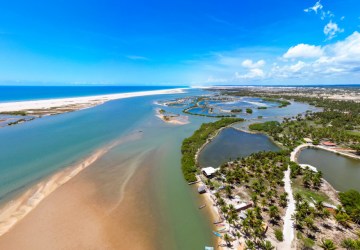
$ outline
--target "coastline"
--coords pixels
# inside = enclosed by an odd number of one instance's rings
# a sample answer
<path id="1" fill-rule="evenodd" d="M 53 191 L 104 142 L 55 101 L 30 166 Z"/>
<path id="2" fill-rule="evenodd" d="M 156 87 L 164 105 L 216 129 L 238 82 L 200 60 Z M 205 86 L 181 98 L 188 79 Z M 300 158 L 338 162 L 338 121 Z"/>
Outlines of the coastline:
<path id="1" fill-rule="evenodd" d="M 82 97 L 62 98 L 56 99 L 49 99 L 34 101 L 26 101 L 8 102 L 0 103 L 0 113 L 23 111 L 28 111 L 30 115 L 36 113 L 40 111 L 44 111 L 45 115 L 63 113 L 78 110 L 84 109 L 100 105 L 106 102 L 113 100 L 135 97 L 147 96 L 156 95 L 171 94 L 175 94 L 184 93 L 185 88 L 179 88 L 175 89 L 155 90 L 148 91 L 132 92 L 115 94 L 103 95 L 90 96 Z"/>
<path id="2" fill-rule="evenodd" d="M 36 184 L 28 188 L 26 192 L 6 203 L 0 208 L 0 236 L 4 235 L 14 227 L 17 223 L 23 219 L 33 210 L 46 198 L 60 187 L 72 179 L 104 155 L 110 150 L 116 146 L 123 143 L 141 138 L 141 133 L 136 133 L 124 137 L 109 144 L 108 145 L 97 150 L 88 156 L 76 163 L 65 168 L 65 169 L 58 171 Z"/>

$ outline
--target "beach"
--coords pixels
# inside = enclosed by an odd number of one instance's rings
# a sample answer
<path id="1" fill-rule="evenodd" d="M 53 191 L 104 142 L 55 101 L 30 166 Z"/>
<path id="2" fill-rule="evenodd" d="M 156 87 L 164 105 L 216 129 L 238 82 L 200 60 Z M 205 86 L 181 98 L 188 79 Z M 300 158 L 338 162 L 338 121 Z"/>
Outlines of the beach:
<path id="1" fill-rule="evenodd" d="M 60 113 L 83 109 L 91 107 L 102 104 L 108 101 L 127 98 L 136 97 L 156 95 L 175 94 L 184 93 L 185 88 L 180 88 L 176 89 L 157 90 L 149 91 L 144 91 L 125 93 L 102 95 L 89 96 L 83 97 L 64 98 L 30 101 L 8 102 L 0 103 L 0 113 L 12 112 L 19 111 L 27 111 L 30 113 L 40 113 L 45 114 Z"/>

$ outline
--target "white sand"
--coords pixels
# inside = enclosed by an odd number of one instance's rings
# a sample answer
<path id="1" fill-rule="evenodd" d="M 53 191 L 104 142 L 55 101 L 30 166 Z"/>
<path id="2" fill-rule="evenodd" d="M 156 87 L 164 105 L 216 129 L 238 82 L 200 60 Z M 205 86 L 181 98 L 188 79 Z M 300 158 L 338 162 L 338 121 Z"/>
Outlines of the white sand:
<path id="1" fill-rule="evenodd" d="M 8 102 L 4 103 L 0 103 L 0 112 L 10 112 L 28 110 L 39 110 L 55 108 L 72 106 L 76 106 L 80 109 L 91 107 L 102 104 L 108 101 L 112 100 L 144 96 L 156 95 L 169 94 L 184 93 L 185 88 L 179 88 L 175 89 L 171 89 L 150 91 L 146 91 L 105 95 L 91 96 L 70 98 L 52 99 L 32 101 Z"/>

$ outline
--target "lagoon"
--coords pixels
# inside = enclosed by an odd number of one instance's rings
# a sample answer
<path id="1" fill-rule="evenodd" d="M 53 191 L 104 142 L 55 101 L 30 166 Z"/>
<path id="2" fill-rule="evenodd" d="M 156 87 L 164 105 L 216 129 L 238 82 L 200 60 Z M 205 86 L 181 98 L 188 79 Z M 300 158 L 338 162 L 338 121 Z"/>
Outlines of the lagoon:
<path id="1" fill-rule="evenodd" d="M 322 171 L 324 179 L 328 181 L 336 190 L 341 191 L 345 191 L 349 189 L 354 189 L 360 192 L 360 160 L 358 160 L 343 156 L 327 151 L 320 149 L 315 149 L 310 148 L 302 150 L 298 158 L 298 162 L 301 164 L 308 164 L 313 166 Z"/>
<path id="2" fill-rule="evenodd" d="M 222 164 L 228 161 L 247 156 L 253 153 L 261 151 L 278 151 L 279 147 L 266 136 L 262 134 L 253 134 L 244 132 L 231 127 L 222 130 L 210 143 L 206 145 L 200 153 L 198 160 L 201 167 L 207 167 L 209 166 L 218 167 Z"/>

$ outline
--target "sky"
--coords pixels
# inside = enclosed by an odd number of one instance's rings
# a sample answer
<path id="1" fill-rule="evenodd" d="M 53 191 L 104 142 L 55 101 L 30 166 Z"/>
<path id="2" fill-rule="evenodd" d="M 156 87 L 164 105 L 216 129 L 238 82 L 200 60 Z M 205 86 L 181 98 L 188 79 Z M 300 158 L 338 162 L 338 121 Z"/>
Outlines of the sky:
<path id="1" fill-rule="evenodd" d="M 5 85 L 166 85 L 190 85 L 195 86 L 216 85 L 297 84 L 360 84 L 360 0 L 270 0 L 174 0 L 170 1 L 160 0 L 41 0 L 27 1 L 12 0 L 0 2 L 0 84 Z"/>

